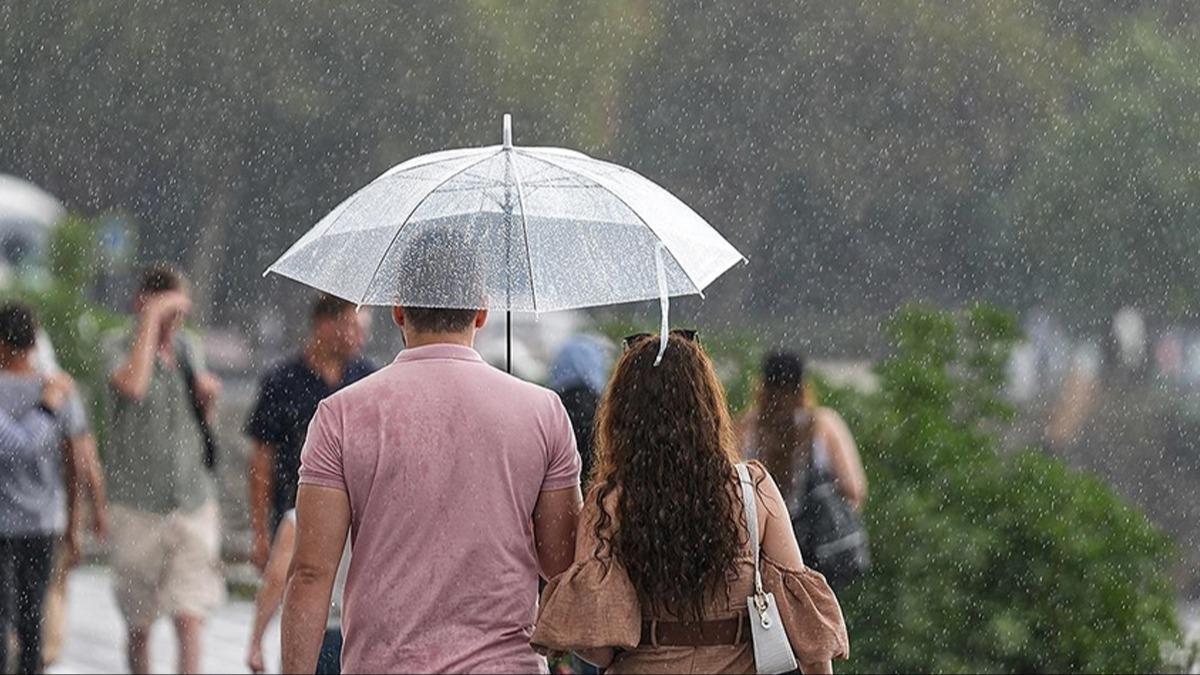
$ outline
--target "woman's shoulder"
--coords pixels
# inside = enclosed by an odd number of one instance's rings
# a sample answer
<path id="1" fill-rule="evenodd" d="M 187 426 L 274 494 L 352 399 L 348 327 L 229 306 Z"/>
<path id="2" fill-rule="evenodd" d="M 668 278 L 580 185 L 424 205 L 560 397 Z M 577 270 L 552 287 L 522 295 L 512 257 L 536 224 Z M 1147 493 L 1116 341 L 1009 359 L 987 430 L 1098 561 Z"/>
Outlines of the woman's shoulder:
<path id="1" fill-rule="evenodd" d="M 845 427 L 846 424 L 841 414 L 836 410 L 832 408 L 822 406 L 813 409 L 812 414 L 815 423 L 823 427 L 836 429 L 841 427 Z"/>
<path id="2" fill-rule="evenodd" d="M 757 485 L 767 482 L 774 484 L 774 480 L 767 468 L 758 459 L 752 459 L 744 462 L 747 468 L 751 480 Z"/>
<path id="3" fill-rule="evenodd" d="M 753 483 L 758 500 L 765 506 L 766 516 L 770 518 L 779 517 L 781 513 L 778 507 L 784 503 L 777 484 L 765 466 L 757 460 L 745 461 L 752 484 Z"/>

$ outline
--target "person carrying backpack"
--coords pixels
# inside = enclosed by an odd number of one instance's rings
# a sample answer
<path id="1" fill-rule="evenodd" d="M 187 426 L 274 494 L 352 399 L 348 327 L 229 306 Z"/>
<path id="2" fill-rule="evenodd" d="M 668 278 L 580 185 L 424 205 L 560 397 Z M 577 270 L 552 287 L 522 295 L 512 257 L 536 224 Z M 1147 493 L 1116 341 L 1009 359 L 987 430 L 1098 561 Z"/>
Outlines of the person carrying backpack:
<path id="1" fill-rule="evenodd" d="M 131 328 L 109 336 L 103 344 L 108 377 L 107 388 L 108 429 L 105 459 L 111 504 L 110 555 L 115 595 L 127 631 L 126 650 L 131 673 L 150 672 L 150 629 L 159 616 L 169 616 L 175 626 L 179 672 L 203 672 L 201 649 L 206 618 L 224 600 L 226 591 L 219 558 L 221 538 L 214 469 L 217 459 L 212 423 L 221 384 L 207 369 L 199 346 L 180 332 L 191 304 L 184 277 L 170 268 L 155 265 L 144 272 L 133 302 L 137 320 Z"/>
<path id="2" fill-rule="evenodd" d="M 834 590 L 840 590 L 867 571 L 870 565 L 867 537 L 859 516 L 867 498 L 867 481 L 853 436 L 839 414 L 831 409 L 818 406 L 806 379 L 804 358 L 795 353 L 779 351 L 769 354 L 763 361 L 761 380 L 753 406 L 741 422 L 743 449 L 748 458 L 758 459 L 777 480 L 788 507 L 805 563 L 824 574 Z"/>

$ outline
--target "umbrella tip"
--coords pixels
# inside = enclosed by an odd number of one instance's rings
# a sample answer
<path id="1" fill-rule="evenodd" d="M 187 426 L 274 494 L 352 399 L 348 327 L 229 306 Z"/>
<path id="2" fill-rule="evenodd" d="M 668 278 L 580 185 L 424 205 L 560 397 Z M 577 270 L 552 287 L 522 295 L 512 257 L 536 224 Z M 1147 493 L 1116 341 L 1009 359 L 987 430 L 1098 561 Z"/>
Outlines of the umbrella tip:
<path id="1" fill-rule="evenodd" d="M 502 131 L 503 149 L 510 149 L 513 147 L 512 142 L 512 122 L 511 114 L 505 112 L 502 119 Z"/>

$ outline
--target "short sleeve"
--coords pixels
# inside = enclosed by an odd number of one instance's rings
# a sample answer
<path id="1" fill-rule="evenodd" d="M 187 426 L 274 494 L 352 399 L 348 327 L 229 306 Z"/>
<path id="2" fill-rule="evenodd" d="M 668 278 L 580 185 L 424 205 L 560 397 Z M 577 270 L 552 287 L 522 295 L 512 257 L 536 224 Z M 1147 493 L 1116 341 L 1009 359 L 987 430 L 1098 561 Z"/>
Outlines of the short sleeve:
<path id="1" fill-rule="evenodd" d="M 88 433 L 90 428 L 85 408 L 78 392 L 71 394 L 67 399 L 60 414 L 61 421 L 64 433 L 69 437 L 74 438 Z"/>
<path id="2" fill-rule="evenodd" d="M 642 614 L 636 591 L 620 563 L 610 560 L 603 561 L 590 557 L 572 565 L 568 570 L 549 581 L 541 596 L 538 616 L 531 642 L 535 650 L 543 654 L 552 651 L 575 651 L 604 648 L 631 650 L 640 646 Z"/>
<path id="3" fill-rule="evenodd" d="M 547 429 L 548 454 L 546 474 L 543 480 L 542 491 L 549 491 L 569 488 L 579 485 L 582 462 L 577 449 L 575 437 L 568 415 L 558 396 L 552 392 L 548 392 L 550 411 L 550 422 Z"/>
<path id="4" fill-rule="evenodd" d="M 285 400 L 281 378 L 276 372 L 263 377 L 258 397 L 245 426 L 245 434 L 260 442 L 278 445 L 286 441 L 283 404 Z"/>
<path id="5" fill-rule="evenodd" d="M 346 490 L 342 450 L 342 428 L 340 412 L 327 400 L 321 402 L 316 413 L 310 423 L 305 444 L 301 454 L 301 466 L 299 472 L 299 483 Z"/>
<path id="6" fill-rule="evenodd" d="M 802 662 L 811 663 L 849 658 L 849 641 L 843 615 L 837 598 L 821 574 L 805 566 L 793 567 L 783 565 L 764 555 L 762 569 L 763 588 L 775 595 L 781 619 L 796 656 Z"/>

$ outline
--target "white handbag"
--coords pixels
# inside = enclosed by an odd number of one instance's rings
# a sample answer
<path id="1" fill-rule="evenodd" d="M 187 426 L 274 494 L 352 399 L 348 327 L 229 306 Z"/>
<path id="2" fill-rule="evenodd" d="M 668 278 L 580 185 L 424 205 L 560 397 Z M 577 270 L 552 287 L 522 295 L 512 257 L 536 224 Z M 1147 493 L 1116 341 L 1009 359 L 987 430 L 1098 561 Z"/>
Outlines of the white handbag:
<path id="1" fill-rule="evenodd" d="M 754 485 L 746 465 L 738 462 L 737 467 L 755 570 L 755 592 L 747 600 L 756 671 L 761 675 L 773 675 L 795 671 L 798 666 L 778 610 L 774 595 L 763 590 L 760 568 L 760 550 Z"/>

